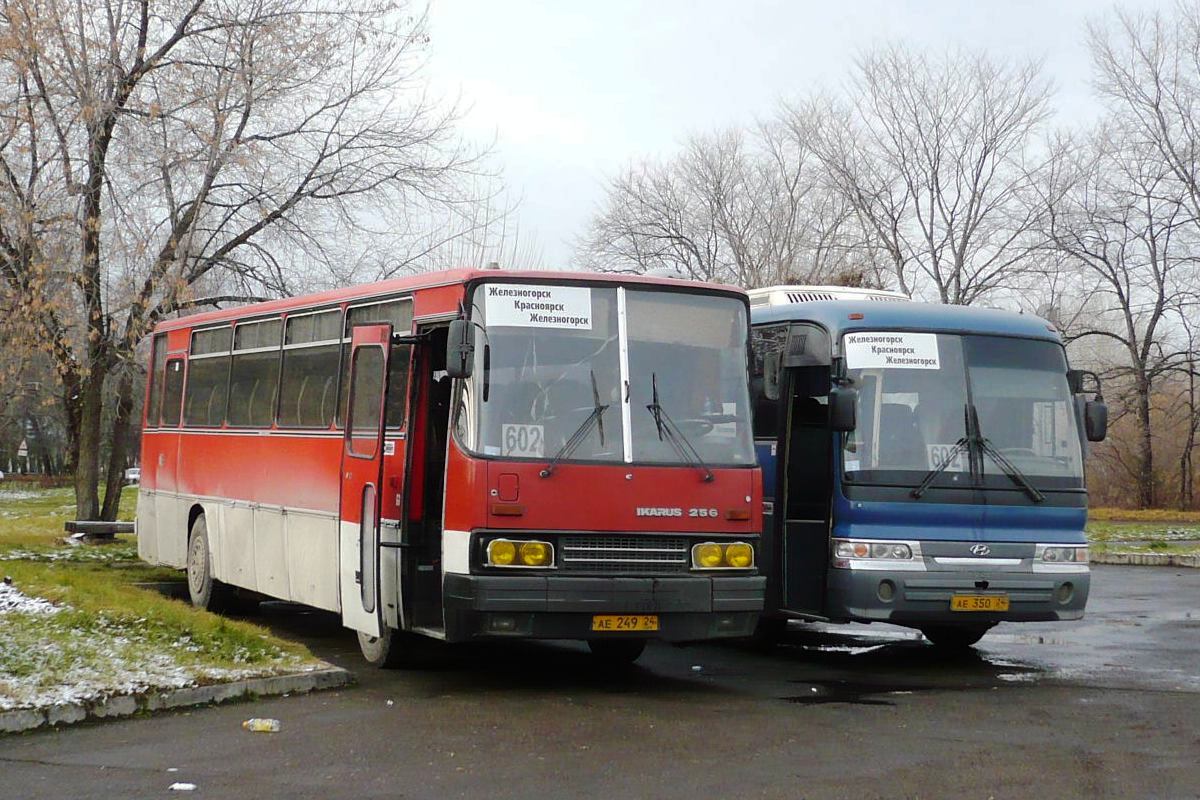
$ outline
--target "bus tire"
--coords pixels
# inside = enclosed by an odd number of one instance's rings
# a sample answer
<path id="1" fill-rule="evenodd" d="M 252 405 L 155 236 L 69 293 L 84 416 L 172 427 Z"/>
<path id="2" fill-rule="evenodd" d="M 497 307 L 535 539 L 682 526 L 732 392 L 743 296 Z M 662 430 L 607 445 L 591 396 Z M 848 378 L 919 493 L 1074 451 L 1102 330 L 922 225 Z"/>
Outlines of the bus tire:
<path id="1" fill-rule="evenodd" d="M 772 646 L 778 644 L 785 639 L 788 628 L 788 619 L 779 617 L 759 616 L 752 639 L 758 644 L 765 646 Z"/>
<path id="2" fill-rule="evenodd" d="M 416 668 L 433 665 L 438 655 L 443 654 L 441 643 L 418 634 L 403 632 L 384 625 L 378 638 L 357 631 L 358 644 L 364 659 L 371 665 L 381 669 Z"/>
<path id="3" fill-rule="evenodd" d="M 642 654 L 646 645 L 646 639 L 592 639 L 587 642 L 590 651 L 597 660 L 609 664 L 633 664 Z"/>
<path id="4" fill-rule="evenodd" d="M 995 624 L 983 624 L 981 625 L 962 625 L 930 626 L 921 628 L 921 633 L 933 644 L 938 647 L 948 649 L 964 649 L 975 645 Z"/>
<path id="5" fill-rule="evenodd" d="M 193 605 L 199 608 L 215 611 L 220 610 L 228 594 L 228 588 L 213 578 L 211 566 L 212 562 L 205 515 L 200 513 L 192 523 L 190 532 L 186 568 L 189 596 Z"/>

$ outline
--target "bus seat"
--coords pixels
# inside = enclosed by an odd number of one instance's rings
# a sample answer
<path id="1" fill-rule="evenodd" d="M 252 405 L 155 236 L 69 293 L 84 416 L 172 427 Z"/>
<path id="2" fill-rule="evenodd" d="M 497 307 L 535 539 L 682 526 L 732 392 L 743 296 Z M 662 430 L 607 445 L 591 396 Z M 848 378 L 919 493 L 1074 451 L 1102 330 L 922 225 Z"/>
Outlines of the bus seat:
<path id="1" fill-rule="evenodd" d="M 915 411 L 907 405 L 898 403 L 884 403 L 881 408 L 880 419 L 879 466 L 912 469 L 923 469 L 927 459 L 925 443 L 917 423 Z"/>

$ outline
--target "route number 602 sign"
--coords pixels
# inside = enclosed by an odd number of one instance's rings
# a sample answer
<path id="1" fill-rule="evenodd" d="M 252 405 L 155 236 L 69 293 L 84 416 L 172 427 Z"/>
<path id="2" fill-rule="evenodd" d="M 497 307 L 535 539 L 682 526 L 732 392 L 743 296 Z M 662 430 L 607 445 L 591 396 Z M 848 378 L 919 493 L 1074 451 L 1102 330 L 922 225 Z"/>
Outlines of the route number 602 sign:
<path id="1" fill-rule="evenodd" d="M 502 429 L 502 456 L 508 456 L 538 458 L 544 457 L 544 429 L 542 425 L 526 424 L 503 424 Z"/>

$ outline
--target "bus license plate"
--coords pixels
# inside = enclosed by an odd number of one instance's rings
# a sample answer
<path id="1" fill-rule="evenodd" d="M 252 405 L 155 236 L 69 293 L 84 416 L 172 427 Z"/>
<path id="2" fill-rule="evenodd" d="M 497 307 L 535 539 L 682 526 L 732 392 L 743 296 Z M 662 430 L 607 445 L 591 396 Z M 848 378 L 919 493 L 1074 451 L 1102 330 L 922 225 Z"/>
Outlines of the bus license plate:
<path id="1" fill-rule="evenodd" d="M 659 620 L 657 615 L 594 615 L 592 619 L 592 631 L 610 631 L 614 632 L 635 631 L 659 631 Z"/>
<path id="2" fill-rule="evenodd" d="M 974 612 L 1003 612 L 1009 610 L 1010 604 L 1008 595 L 954 595 L 951 599 L 951 611 Z"/>

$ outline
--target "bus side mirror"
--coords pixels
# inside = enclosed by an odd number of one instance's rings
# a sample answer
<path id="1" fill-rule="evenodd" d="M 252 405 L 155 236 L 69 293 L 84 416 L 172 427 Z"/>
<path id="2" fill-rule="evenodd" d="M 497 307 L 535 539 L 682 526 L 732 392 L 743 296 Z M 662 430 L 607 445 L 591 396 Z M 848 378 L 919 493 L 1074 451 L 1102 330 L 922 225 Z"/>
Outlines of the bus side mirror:
<path id="1" fill-rule="evenodd" d="M 1084 407 L 1084 421 L 1087 440 L 1091 442 L 1102 442 L 1106 437 L 1107 430 L 1108 412 L 1106 403 L 1101 400 L 1087 401 Z"/>
<path id="2" fill-rule="evenodd" d="M 845 386 L 836 386 L 829 392 L 829 412 L 830 428 L 837 432 L 849 432 L 855 430 L 857 425 L 857 414 L 858 392 L 856 388 Z"/>
<path id="3" fill-rule="evenodd" d="M 765 353 L 763 361 L 763 393 L 768 400 L 778 400 L 780 391 L 779 386 L 780 380 L 781 354 L 776 351 Z"/>
<path id="4" fill-rule="evenodd" d="M 474 341 L 474 328 L 471 322 L 465 319 L 454 319 L 450 324 L 447 340 L 446 363 L 447 375 L 453 379 L 464 379 L 470 377 L 473 365 Z"/>

